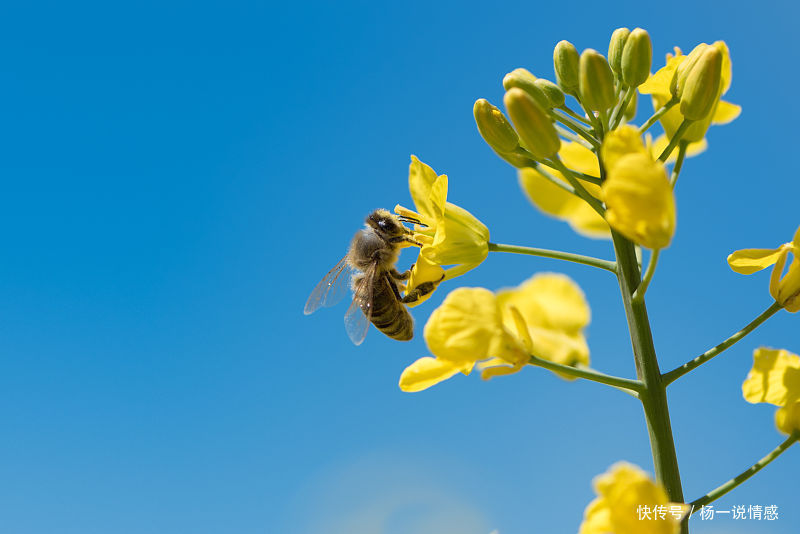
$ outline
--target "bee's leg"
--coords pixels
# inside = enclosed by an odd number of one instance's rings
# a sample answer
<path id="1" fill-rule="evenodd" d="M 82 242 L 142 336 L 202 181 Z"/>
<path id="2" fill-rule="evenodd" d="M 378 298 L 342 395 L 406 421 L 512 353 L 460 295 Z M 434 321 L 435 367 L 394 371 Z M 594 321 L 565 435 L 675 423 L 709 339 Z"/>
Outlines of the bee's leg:
<path id="1" fill-rule="evenodd" d="M 408 279 L 411 273 L 411 269 L 413 269 L 413 264 L 412 267 L 408 270 L 402 273 L 401 273 L 394 268 L 391 269 L 390 274 L 395 280 L 404 280 Z"/>
<path id="2" fill-rule="evenodd" d="M 400 300 L 405 304 L 413 303 L 417 301 L 422 297 L 432 292 L 445 277 L 443 274 L 442 277 L 437 281 L 428 281 L 422 283 L 406 294 L 407 295 Z"/>
<path id="3" fill-rule="evenodd" d="M 400 295 L 400 291 L 398 287 L 398 283 L 393 279 L 393 273 L 387 273 L 385 278 L 387 282 L 391 288 L 396 297 L 398 301 L 402 301 L 402 296 Z M 392 271 L 397 272 L 393 268 Z"/>

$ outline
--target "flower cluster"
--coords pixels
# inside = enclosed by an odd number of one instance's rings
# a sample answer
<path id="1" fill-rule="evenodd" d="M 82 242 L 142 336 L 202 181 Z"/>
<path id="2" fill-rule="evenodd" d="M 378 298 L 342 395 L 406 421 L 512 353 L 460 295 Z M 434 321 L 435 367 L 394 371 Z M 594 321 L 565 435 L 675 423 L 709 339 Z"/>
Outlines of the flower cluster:
<path id="1" fill-rule="evenodd" d="M 782 433 L 789 434 L 800 430 L 800 356 L 783 349 L 773 349 L 761 347 L 754 351 L 754 364 L 742 386 L 743 395 L 746 401 L 753 403 L 768 403 L 779 407 L 775 415 L 776 426 Z"/>

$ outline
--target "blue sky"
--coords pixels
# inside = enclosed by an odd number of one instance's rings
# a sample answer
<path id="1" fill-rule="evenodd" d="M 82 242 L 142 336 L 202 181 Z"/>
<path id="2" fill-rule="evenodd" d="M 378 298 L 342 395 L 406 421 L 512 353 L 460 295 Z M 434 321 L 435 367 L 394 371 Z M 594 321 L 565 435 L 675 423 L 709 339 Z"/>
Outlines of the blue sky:
<path id="1" fill-rule="evenodd" d="M 410 203 L 406 179 L 410 153 L 450 177 L 450 199 L 484 220 L 496 241 L 611 257 L 610 243 L 577 237 L 566 225 L 538 214 L 519 191 L 514 170 L 494 156 L 478 135 L 470 113 L 475 98 L 502 101 L 502 75 L 520 65 L 552 79 L 551 49 L 561 38 L 605 52 L 613 28 L 642 26 L 652 34 L 656 65 L 671 48 L 724 38 L 731 49 L 735 77 L 727 98 L 745 108 L 737 122 L 709 132 L 710 151 L 687 162 L 678 185 L 678 230 L 647 296 L 662 368 L 671 369 L 736 331 L 769 304 L 766 275 L 743 277 L 730 272 L 723 260 L 735 248 L 775 246 L 790 239 L 798 224 L 796 201 L 800 188 L 792 160 L 796 136 L 796 4 L 785 2 L 722 7 L 698 0 L 679 7 L 641 3 L 402 3 L 136 3 L 28 3 L 5 7 L 0 25 L 0 82 L 3 88 L 1 227 L 5 254 L 0 266 L 0 321 L 4 324 L 0 365 L 0 502 L 0 531 L 17 534 L 62 533 L 460 533 L 575 532 L 592 494 L 590 480 L 620 459 L 652 469 L 642 410 L 632 398 L 592 383 L 567 383 L 538 368 L 488 382 L 462 376 L 420 394 L 400 393 L 396 383 L 402 368 L 427 352 L 420 334 L 410 343 L 393 342 L 373 330 L 362 347 L 351 346 L 341 323 L 345 305 L 304 318 L 300 309 L 313 286 L 344 253 L 350 238 L 369 210 Z M 755 347 L 764 344 L 800 352 L 797 316 L 783 312 L 733 349 L 670 387 L 670 407 L 686 496 L 694 499 L 747 467 L 782 440 L 772 424 L 773 407 L 744 403 L 740 389 Z M 536 272 L 556 270 L 571 275 L 586 292 L 594 316 L 588 332 L 594 367 L 627 377 L 635 373 L 617 286 L 607 273 L 541 259 L 496 255 L 413 311 L 418 325 L 458 284 L 496 288 L 518 284 Z M 800 519 L 794 504 L 800 449 L 792 450 L 717 505 L 777 504 L 782 516 L 773 523 L 693 520 L 693 532 L 797 533 Z"/>

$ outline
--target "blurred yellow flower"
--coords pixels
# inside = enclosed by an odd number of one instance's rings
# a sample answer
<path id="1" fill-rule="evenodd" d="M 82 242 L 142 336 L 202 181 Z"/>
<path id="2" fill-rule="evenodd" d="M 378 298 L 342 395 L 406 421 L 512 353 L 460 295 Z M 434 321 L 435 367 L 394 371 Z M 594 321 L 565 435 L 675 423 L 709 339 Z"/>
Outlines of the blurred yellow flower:
<path id="1" fill-rule="evenodd" d="M 687 504 L 670 503 L 663 487 L 652 480 L 637 466 L 624 462 L 615 463 L 606 473 L 595 478 L 593 484 L 598 497 L 588 505 L 578 534 L 676 534 L 680 528 L 680 521 L 690 509 Z M 656 506 L 663 507 L 664 516 L 654 517 L 651 511 Z M 649 512 L 642 512 L 645 506 Z"/>
<path id="2" fill-rule="evenodd" d="M 534 276 L 516 288 L 499 291 L 497 295 L 505 326 L 512 331 L 516 331 L 516 323 L 509 309 L 513 306 L 518 310 L 526 326 L 532 343 L 531 352 L 538 357 L 568 366 L 589 365 L 590 361 L 589 349 L 583 331 L 589 323 L 591 318 L 590 308 L 580 287 L 566 275 L 555 273 L 541 273 Z M 575 379 L 570 376 L 558 375 L 568 379 Z M 521 338 L 524 333 L 518 332 Z"/>
<path id="3" fill-rule="evenodd" d="M 754 351 L 754 364 L 742 386 L 743 395 L 746 401 L 753 403 L 768 403 L 781 407 L 776 414 L 776 424 L 779 430 L 787 434 L 800 429 L 800 356 L 783 349 L 773 349 L 761 347 Z"/>
<path id="4" fill-rule="evenodd" d="M 604 219 L 582 199 L 562 189 L 543 176 L 539 170 L 527 167 L 519 170 L 518 176 L 521 187 L 533 204 L 544 213 L 566 221 L 579 234 L 594 238 L 610 238 L 608 225 Z M 597 157 L 592 151 L 577 143 L 571 142 L 562 142 L 558 155 L 568 168 L 594 176 L 600 176 Z M 590 183 L 583 183 L 588 192 L 599 198 L 599 187 Z M 547 169 L 548 173 L 559 179 L 565 184 L 569 183 L 559 171 Z"/>
<path id="5" fill-rule="evenodd" d="M 674 195 L 664 165 L 660 162 L 654 161 L 635 128 L 631 126 L 625 126 L 609 133 L 600 149 L 607 172 L 602 188 L 602 196 L 607 208 L 606 219 L 610 226 L 638 244 L 654 249 L 660 249 L 668 246 L 674 233 L 676 221 L 676 213 Z"/>
<path id="6" fill-rule="evenodd" d="M 783 308 L 792 313 L 800 311 L 800 228 L 799 226 L 793 238 L 792 242 L 786 243 L 775 249 L 745 249 L 737 251 L 729 255 L 727 261 L 732 270 L 738 273 L 748 275 L 774 265 L 771 275 L 769 289 L 772 296 Z M 793 257 L 786 274 L 783 274 L 787 259 L 790 252 Z"/>
<path id="7" fill-rule="evenodd" d="M 412 269 L 411 277 L 407 286 L 408 292 L 424 281 L 440 281 L 443 275 L 448 279 L 462 274 L 480 264 L 488 254 L 489 230 L 485 225 L 466 210 L 447 201 L 448 179 L 446 175 L 437 176 L 434 170 L 412 155 L 409 171 L 409 189 L 417 211 L 413 211 L 398 205 L 394 208 L 395 213 L 419 220 L 425 227 L 417 227 L 415 239 L 423 244 L 418 260 Z M 416 305 L 431 297 L 429 293 L 411 305 Z M 455 266 L 444 270 L 442 266 Z"/>
<path id="8" fill-rule="evenodd" d="M 434 357 L 424 357 L 411 364 L 400 376 L 400 389 L 411 392 L 423 390 L 460 372 L 468 375 L 477 363 L 484 379 L 517 372 L 528 362 L 530 354 L 565 365 L 589 364 L 589 352 L 583 332 L 590 319 L 590 311 L 580 288 L 565 275 L 546 273 L 536 275 L 515 289 L 503 290 L 496 295 L 485 288 L 459 288 L 450 293 L 439 308 L 433 312 L 424 329 L 424 336 L 428 348 Z"/>
<path id="9" fill-rule="evenodd" d="M 693 124 L 688 128 L 682 139 L 693 142 L 701 142 L 710 124 L 727 124 L 737 118 L 741 112 L 741 106 L 718 99 L 729 90 L 732 78 L 732 67 L 729 50 L 724 41 L 717 41 L 712 46 L 716 47 L 722 54 L 722 77 L 719 94 L 717 101 L 708 117 Z M 639 93 L 652 95 L 654 109 L 658 110 L 672 98 L 671 85 L 673 78 L 678 67 L 687 57 L 676 47 L 674 56 L 668 55 L 666 65 L 653 74 L 646 82 L 639 87 Z M 671 138 L 677 130 L 684 118 L 677 105 L 671 108 L 660 120 L 667 137 Z"/>
<path id="10" fill-rule="evenodd" d="M 520 367 L 528 360 L 528 356 L 521 344 L 503 325 L 496 297 L 491 291 L 483 288 L 458 288 L 450 293 L 439 307 L 431 315 L 424 329 L 424 337 L 428 348 L 435 358 L 423 357 L 406 368 L 400 378 L 400 389 L 409 392 L 421 391 L 460 372 L 469 374 L 476 362 L 494 357 Z"/>

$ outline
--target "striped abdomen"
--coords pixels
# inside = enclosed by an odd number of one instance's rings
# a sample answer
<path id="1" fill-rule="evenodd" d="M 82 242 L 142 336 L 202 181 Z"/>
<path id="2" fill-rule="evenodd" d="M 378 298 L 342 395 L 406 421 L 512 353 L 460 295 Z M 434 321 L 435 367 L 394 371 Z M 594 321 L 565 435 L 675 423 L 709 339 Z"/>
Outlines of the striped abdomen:
<path id="1" fill-rule="evenodd" d="M 396 340 L 405 341 L 413 338 L 413 319 L 406 306 L 399 301 L 396 295 L 395 290 L 390 284 L 394 284 L 387 275 L 376 276 L 373 282 L 372 311 L 371 321 L 376 328 L 389 337 Z"/>

